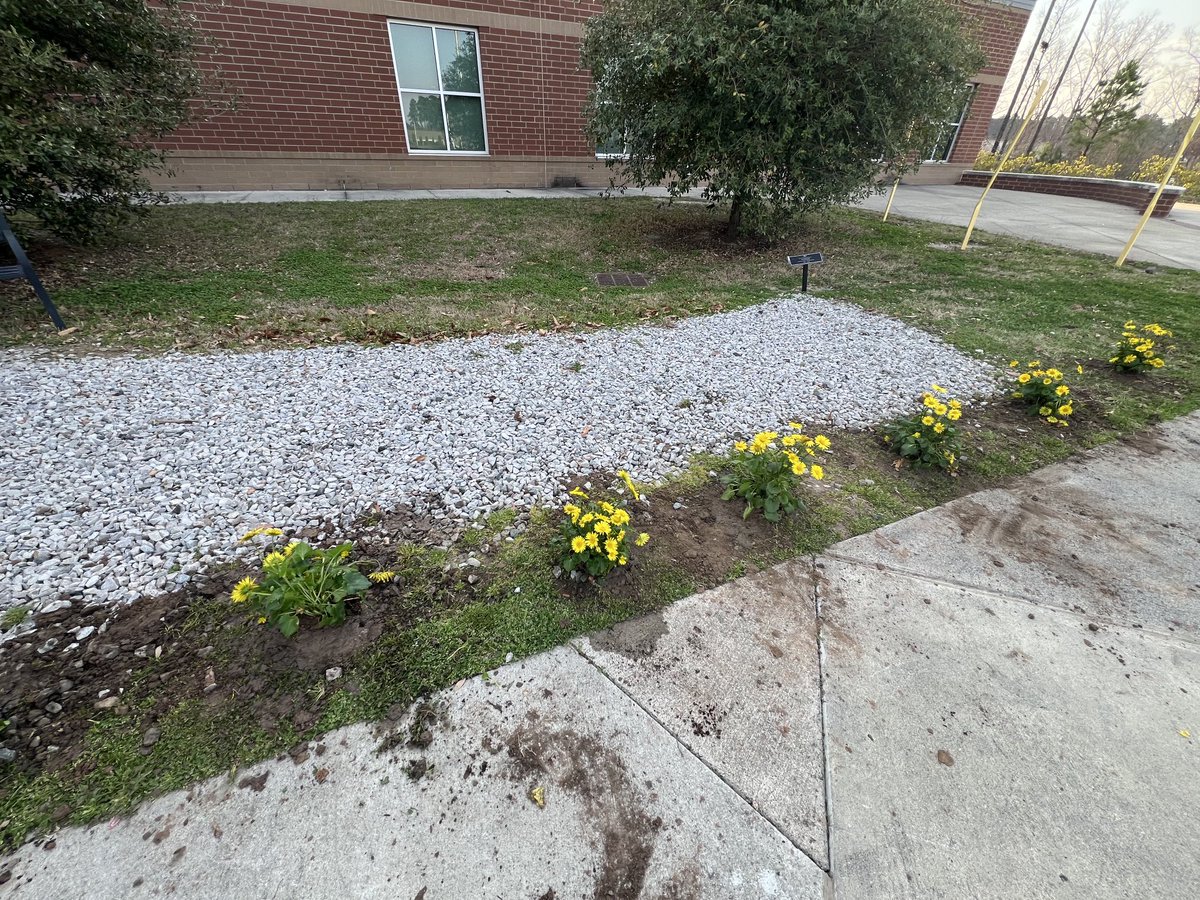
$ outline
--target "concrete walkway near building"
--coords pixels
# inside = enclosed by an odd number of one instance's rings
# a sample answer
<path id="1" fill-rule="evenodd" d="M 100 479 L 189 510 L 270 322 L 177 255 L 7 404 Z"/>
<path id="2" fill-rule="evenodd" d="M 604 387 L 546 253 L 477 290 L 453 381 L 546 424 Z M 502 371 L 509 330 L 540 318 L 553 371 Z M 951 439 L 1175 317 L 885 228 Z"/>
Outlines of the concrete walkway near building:
<path id="1" fill-rule="evenodd" d="M 0 863 L 2 897 L 107 898 L 171 895 L 192 898 L 600 898 L 925 898 L 1162 897 L 1187 894 L 1200 879 L 1200 547 L 1200 413 L 1142 435 L 836 545 L 814 560 L 790 562 L 448 690 L 398 724 L 335 731 L 300 756 L 267 763 L 146 804 L 132 816 L 43 838 Z"/>
<path id="2" fill-rule="evenodd" d="M 985 203 L 976 229 L 1108 256 L 1116 259 L 1135 228 L 1141 215 L 1133 208 L 1091 200 L 1004 190 L 992 190 Z M 1200 270 L 1200 205 L 1178 204 L 1166 219 L 1151 219 L 1128 259 L 1133 261 Z M 900 186 L 891 215 L 961 226 L 964 231 L 983 189 L 956 185 Z M 888 197 L 883 193 L 860 203 L 861 208 L 882 212 Z"/>

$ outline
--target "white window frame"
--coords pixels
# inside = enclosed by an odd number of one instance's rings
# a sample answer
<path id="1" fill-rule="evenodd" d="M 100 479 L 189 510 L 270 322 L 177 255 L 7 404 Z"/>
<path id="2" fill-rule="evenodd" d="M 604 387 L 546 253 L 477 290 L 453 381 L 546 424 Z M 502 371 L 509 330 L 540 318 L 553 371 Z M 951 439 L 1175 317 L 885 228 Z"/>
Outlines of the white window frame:
<path id="1" fill-rule="evenodd" d="M 485 88 L 482 70 L 482 47 L 478 29 L 465 26 L 396 19 L 388 19 L 386 24 L 404 130 L 405 144 L 409 154 L 427 156 L 452 156 L 485 157 L 490 155 L 490 144 L 486 109 Z M 393 24 L 428 28 L 431 32 L 439 88 L 435 93 L 424 89 L 406 88 L 399 83 L 399 74 L 396 64 L 396 52 L 392 30 Z M 478 75 L 480 89 L 478 93 L 457 91 L 447 91 L 442 88 L 442 73 L 435 29 L 439 28 L 446 30 L 470 32 L 475 36 Z M 441 103 L 446 150 L 430 150 L 414 149 L 410 144 L 403 94 L 406 90 L 410 93 L 437 94 Z M 447 96 L 459 96 L 479 99 L 483 126 L 484 150 L 450 150 L 449 122 L 444 102 Z"/>
<path id="2" fill-rule="evenodd" d="M 944 157 L 935 157 L 930 156 L 922 162 L 926 164 L 947 164 L 953 155 L 963 127 L 967 119 L 977 90 L 978 85 L 972 83 L 969 91 L 964 101 L 957 120 L 947 120 L 942 123 L 943 131 L 952 127 L 955 131 Z M 937 149 L 937 144 L 941 143 L 940 138 L 931 149 L 930 154 Z"/>

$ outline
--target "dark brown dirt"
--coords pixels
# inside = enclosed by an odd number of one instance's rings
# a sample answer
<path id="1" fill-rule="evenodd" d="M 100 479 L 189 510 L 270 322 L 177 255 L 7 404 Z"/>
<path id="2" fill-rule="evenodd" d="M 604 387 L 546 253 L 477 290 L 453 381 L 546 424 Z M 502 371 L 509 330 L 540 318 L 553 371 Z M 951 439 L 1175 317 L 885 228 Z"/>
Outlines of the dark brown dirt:
<path id="1" fill-rule="evenodd" d="M 251 572 L 248 568 L 226 568 L 199 578 L 183 590 L 139 601 L 117 610 L 105 607 L 70 607 L 36 618 L 37 629 L 7 643 L 0 651 L 6 676 L 0 697 L 0 714 L 9 721 L 0 745 L 18 753 L 11 766 L 19 771 L 60 770 L 78 758 L 97 712 L 109 710 L 125 715 L 135 708 L 144 710 L 139 728 L 149 732 L 161 717 L 182 702 L 193 699 L 215 706 L 234 695 L 244 706 L 246 715 L 271 734 L 287 726 L 303 733 L 318 721 L 329 691 L 316 698 L 306 691 L 332 667 L 345 665 L 386 630 L 412 624 L 428 612 L 407 599 L 403 582 L 373 586 L 366 600 L 348 602 L 346 623 L 340 628 L 305 627 L 291 640 L 272 628 L 248 622 L 245 612 L 227 602 L 234 583 Z M 362 542 L 355 555 L 363 571 L 374 571 L 386 557 L 380 548 Z M 91 625 L 98 631 L 71 651 L 74 629 Z M 158 737 L 147 733 L 147 749 Z"/>
<path id="2" fill-rule="evenodd" d="M 726 581 L 733 567 L 749 557 L 764 556 L 785 543 L 786 539 L 782 528 L 767 521 L 759 513 L 743 520 L 744 505 L 736 500 L 721 500 L 722 486 L 715 481 L 709 481 L 698 487 L 691 487 L 676 493 L 662 492 L 654 497 L 650 513 L 638 515 L 636 525 L 652 533 L 655 553 L 689 575 L 698 586 L 712 586 Z"/>

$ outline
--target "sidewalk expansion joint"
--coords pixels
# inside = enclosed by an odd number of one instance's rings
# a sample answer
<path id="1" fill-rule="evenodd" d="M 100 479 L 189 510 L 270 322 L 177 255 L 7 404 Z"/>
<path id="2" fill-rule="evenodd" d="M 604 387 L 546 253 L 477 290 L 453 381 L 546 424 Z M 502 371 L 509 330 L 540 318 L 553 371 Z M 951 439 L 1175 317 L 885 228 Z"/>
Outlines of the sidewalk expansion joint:
<path id="1" fill-rule="evenodd" d="M 814 606 L 815 618 L 814 638 L 816 643 L 818 674 L 817 680 L 820 715 L 820 730 L 822 773 L 824 782 L 826 858 L 829 862 L 828 875 L 833 880 L 832 832 L 833 816 L 833 788 L 828 735 L 828 711 L 825 690 L 826 657 L 819 582 L 817 570 L 818 555 L 814 554 L 809 558 L 812 584 L 812 598 Z"/>
<path id="2" fill-rule="evenodd" d="M 757 807 L 745 793 L 727 779 L 705 759 L 696 752 L 623 685 L 615 679 L 600 665 L 583 652 L 575 642 L 570 642 L 569 646 L 625 696 L 689 755 L 699 762 L 738 797 L 760 818 L 769 824 L 778 834 L 822 872 L 828 875 L 830 871 L 812 856 L 785 832 L 775 820 Z"/>
<path id="3" fill-rule="evenodd" d="M 1082 612 L 1062 606 L 1036 602 L 1022 595 L 1005 592 L 955 579 L 941 578 L 902 567 L 842 554 L 827 549 L 820 556 L 836 561 L 892 573 L 934 585 L 959 588 L 1003 602 L 1011 602 L 1048 613 L 1060 613 L 1086 624 L 1096 623 L 1119 629 L 1123 629 L 1152 638 L 1176 642 L 1189 646 L 1200 645 L 1200 635 L 1194 636 L 1120 621 L 1104 615 Z"/>

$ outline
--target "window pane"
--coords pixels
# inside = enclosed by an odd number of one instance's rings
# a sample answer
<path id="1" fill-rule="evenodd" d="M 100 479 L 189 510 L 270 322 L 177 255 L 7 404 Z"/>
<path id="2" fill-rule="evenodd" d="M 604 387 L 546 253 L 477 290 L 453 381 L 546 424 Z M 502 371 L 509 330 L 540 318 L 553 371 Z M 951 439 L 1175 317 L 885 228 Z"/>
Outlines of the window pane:
<path id="1" fill-rule="evenodd" d="M 485 150 L 485 141 L 482 102 L 479 98 L 456 96 L 445 96 L 445 104 L 448 121 L 451 150 L 460 151 L 476 151 L 481 152 Z"/>
<path id="2" fill-rule="evenodd" d="M 442 90 L 480 93 L 477 46 L 475 34 L 471 32 L 436 28 L 437 49 L 441 65 L 442 83 Z"/>
<path id="3" fill-rule="evenodd" d="M 435 91 L 439 89 L 433 39 L 433 29 L 429 27 L 392 23 L 391 28 L 397 77 L 401 89 L 412 90 L 430 90 Z"/>
<path id="4" fill-rule="evenodd" d="M 401 99 L 404 111 L 409 150 L 446 150 L 444 122 L 440 96 L 436 95 L 401 92 Z"/>
<path id="5" fill-rule="evenodd" d="M 610 155 L 617 156 L 623 156 L 627 155 L 627 149 L 623 133 L 615 133 L 606 140 L 602 142 L 597 146 L 596 151 L 597 155 L 604 156 Z"/>

